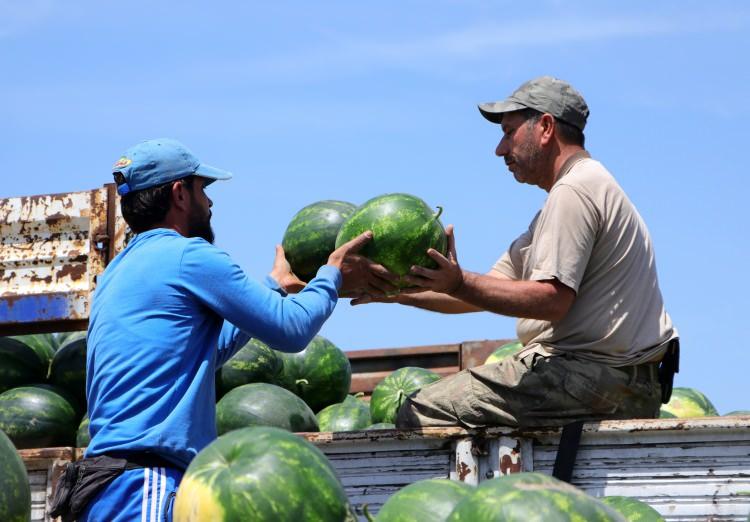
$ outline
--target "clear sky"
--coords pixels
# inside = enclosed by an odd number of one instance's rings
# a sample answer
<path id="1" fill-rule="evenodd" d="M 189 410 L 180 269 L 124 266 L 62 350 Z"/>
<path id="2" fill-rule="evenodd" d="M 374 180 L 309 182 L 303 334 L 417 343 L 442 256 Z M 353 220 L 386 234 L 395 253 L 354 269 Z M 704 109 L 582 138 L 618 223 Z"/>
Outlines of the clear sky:
<path id="1" fill-rule="evenodd" d="M 210 187 L 218 243 L 252 276 L 261 278 L 271 267 L 273 252 L 293 214 L 307 204 L 328 198 L 358 203 L 387 192 L 408 192 L 444 209 L 443 222 L 455 224 L 459 260 L 466 270 L 485 272 L 529 222 L 547 196 L 540 188 L 518 184 L 493 152 L 501 131 L 479 115 L 476 103 L 502 99 L 527 79 L 547 73 L 569 81 L 583 93 L 592 111 L 586 131 L 588 150 L 611 170 L 643 215 L 653 236 L 661 286 L 669 312 L 681 334 L 684 356 L 676 384 L 702 389 L 721 411 L 750 408 L 746 371 L 750 364 L 747 307 L 750 285 L 744 272 L 750 258 L 744 152 L 749 146 L 750 6 L 740 1 L 589 2 L 557 1 L 517 2 L 492 1 L 304 2 L 212 2 L 0 0 L 0 197 L 87 190 L 112 181 L 110 167 L 127 147 L 147 138 L 174 137 L 184 142 L 205 162 L 234 172 L 234 180 Z M 344 349 L 408 346 L 515 337 L 514 319 L 485 313 L 450 317 L 383 303 L 352 308 L 344 299 L 321 333 Z"/>

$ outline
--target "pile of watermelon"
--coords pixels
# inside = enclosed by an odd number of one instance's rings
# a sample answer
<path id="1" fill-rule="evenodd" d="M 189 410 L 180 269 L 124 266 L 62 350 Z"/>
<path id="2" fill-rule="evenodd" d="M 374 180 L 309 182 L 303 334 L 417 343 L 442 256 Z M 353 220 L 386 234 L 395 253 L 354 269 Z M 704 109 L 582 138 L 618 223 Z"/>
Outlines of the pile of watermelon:
<path id="1" fill-rule="evenodd" d="M 439 218 L 443 210 L 438 206 L 436 212 L 421 199 L 410 194 L 392 193 L 375 197 L 358 206 L 346 202 L 331 200 L 319 201 L 306 206 L 294 215 L 283 236 L 282 245 L 293 272 L 304 281 L 312 279 L 320 266 L 324 265 L 333 250 L 368 230 L 373 231 L 373 238 L 359 253 L 384 266 L 398 276 L 405 276 L 413 265 L 433 268 L 437 266 L 434 260 L 425 253 L 430 247 L 444 254 L 447 250 L 447 236 Z"/>
<path id="2" fill-rule="evenodd" d="M 73 446 L 76 442 L 76 434 L 86 410 L 85 389 L 86 341 L 84 332 L 40 334 L 0 338 L 0 428 L 18 449 L 61 446 Z"/>
<path id="3" fill-rule="evenodd" d="M 661 515 L 647 504 L 634 498 L 624 497 L 603 497 L 598 499 L 569 484 L 547 475 L 535 472 L 528 472 L 509 475 L 485 481 L 478 487 L 444 479 L 429 479 L 416 482 L 404 487 L 389 498 L 374 518 L 365 510 L 369 521 L 384 522 L 485 522 L 505 521 L 510 522 L 577 521 L 621 522 L 637 520 L 643 522 L 663 522 Z"/>

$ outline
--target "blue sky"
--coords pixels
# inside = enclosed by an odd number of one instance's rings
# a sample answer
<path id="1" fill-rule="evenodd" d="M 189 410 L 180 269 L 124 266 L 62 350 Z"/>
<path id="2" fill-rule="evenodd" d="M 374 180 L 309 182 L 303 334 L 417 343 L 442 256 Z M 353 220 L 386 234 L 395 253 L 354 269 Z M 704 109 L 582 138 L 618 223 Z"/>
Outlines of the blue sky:
<path id="1" fill-rule="evenodd" d="M 217 244 L 258 279 L 270 269 L 274 249 L 295 211 L 321 199 L 340 199 L 357 204 L 382 193 L 407 191 L 444 208 L 443 222 L 455 224 L 459 259 L 464 269 L 485 272 L 529 222 L 544 200 L 544 191 L 517 183 L 493 153 L 500 130 L 480 117 L 475 103 L 503 98 L 527 79 L 547 73 L 568 80 L 583 93 L 592 111 L 586 131 L 588 150 L 613 172 L 643 215 L 653 235 L 661 286 L 668 309 L 683 338 L 683 361 L 677 384 L 702 389 L 722 412 L 750 408 L 745 374 L 749 364 L 746 308 L 750 286 L 742 272 L 750 257 L 743 152 L 748 148 L 750 9 L 744 2 L 713 1 L 609 2 L 400 1 L 365 4 L 357 2 L 193 2 L 0 0 L 0 197 L 87 190 L 111 181 L 109 168 L 127 147 L 144 139 L 167 136 L 183 141 L 205 162 L 235 172 L 234 180 L 211 186 Z M 488 313 L 449 317 L 393 305 L 350 306 L 343 300 L 321 333 L 344 349 L 408 346 L 515 337 L 514 320 Z"/>

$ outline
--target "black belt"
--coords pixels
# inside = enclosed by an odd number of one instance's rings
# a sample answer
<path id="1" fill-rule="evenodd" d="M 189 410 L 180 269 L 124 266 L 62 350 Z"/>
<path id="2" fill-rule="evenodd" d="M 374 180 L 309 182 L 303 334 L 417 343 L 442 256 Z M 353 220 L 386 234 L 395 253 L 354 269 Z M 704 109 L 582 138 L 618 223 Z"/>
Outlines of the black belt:
<path id="1" fill-rule="evenodd" d="M 50 514 L 52 518 L 60 516 L 63 522 L 73 522 L 82 513 L 91 499 L 126 470 L 157 467 L 181 468 L 157 455 L 145 452 L 135 452 L 126 454 L 104 455 L 79 460 L 67 464 L 64 471 L 57 484 L 51 504 Z"/>

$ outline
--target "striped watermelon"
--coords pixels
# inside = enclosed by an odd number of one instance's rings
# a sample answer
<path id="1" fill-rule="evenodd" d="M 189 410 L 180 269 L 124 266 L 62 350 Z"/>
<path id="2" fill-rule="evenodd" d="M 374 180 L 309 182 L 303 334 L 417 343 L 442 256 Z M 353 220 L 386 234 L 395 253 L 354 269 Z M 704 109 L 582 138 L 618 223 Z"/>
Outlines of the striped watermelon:
<path id="1" fill-rule="evenodd" d="M 416 367 L 403 367 L 393 372 L 374 387 L 370 402 L 371 419 L 375 423 L 385 422 L 394 424 L 399 409 L 407 397 L 423 387 L 440 379 L 439 375 L 429 370 Z"/>
<path id="2" fill-rule="evenodd" d="M 606 496 L 599 499 L 606 505 L 623 515 L 628 522 L 665 522 L 660 513 L 646 503 L 631 497 L 621 496 Z"/>
<path id="3" fill-rule="evenodd" d="M 351 511 L 345 491 L 334 470 L 322 452 L 306 440 L 283 430 L 265 427 L 255 427 L 237 430 L 220 437 L 201 451 L 190 464 L 178 490 L 174 508 L 174 522 L 239 522 L 243 521 L 264 522 L 306 521 L 311 522 L 339 522 L 356 520 Z"/>
<path id="4" fill-rule="evenodd" d="M 282 353 L 283 365 L 281 384 L 304 400 L 315 413 L 330 405 L 342 402 L 347 396 L 351 383 L 351 365 L 345 354 L 329 340 L 321 336 L 316 336 L 303 351 L 296 353 Z"/>
<path id="5" fill-rule="evenodd" d="M 395 274 L 401 276 L 408 274 L 412 266 L 416 265 L 435 268 L 437 263 L 425 253 L 431 247 L 445 255 L 447 249 L 447 237 L 439 218 L 442 208 L 435 212 L 420 198 L 407 194 L 396 193 L 379 196 L 364 203 L 343 224 L 336 239 L 336 248 L 368 230 L 373 231 L 373 239 L 363 247 L 360 253 L 374 261 L 381 264 Z"/>
<path id="6" fill-rule="evenodd" d="M 75 336 L 72 341 L 68 341 L 57 350 L 51 363 L 49 380 L 55 385 L 71 393 L 82 407 L 86 402 L 85 392 L 86 380 L 86 338 Z"/>
<path id="7" fill-rule="evenodd" d="M 227 393 L 217 404 L 216 409 L 217 431 L 220 435 L 236 429 L 252 426 L 270 426 L 296 432 L 319 432 L 315 415 L 303 400 L 286 390 L 278 386 L 266 383 L 251 383 L 236 388 Z"/>
<path id="8" fill-rule="evenodd" d="M 0 431 L 0 520 L 4 522 L 26 522 L 30 520 L 31 514 L 31 498 L 29 481 L 26 469 L 23 462 L 11 441 L 6 434 Z"/>
<path id="9" fill-rule="evenodd" d="M 30 384 L 36 382 L 42 382 L 46 379 L 50 360 L 50 356 L 45 355 L 43 350 L 36 350 L 31 346 L 18 338 L 0 337 L 0 392 L 19 386 Z"/>
<path id="10" fill-rule="evenodd" d="M 446 479 L 425 479 L 411 484 L 401 489 L 390 497 L 381 508 L 376 517 L 377 522 L 444 522 L 459 502 L 473 492 L 474 488 L 462 482 Z"/>
<path id="11" fill-rule="evenodd" d="M 746 416 L 750 415 L 750 410 L 735 410 L 722 415 L 725 416 Z"/>
<path id="12" fill-rule="evenodd" d="M 507 357 L 511 357 L 519 352 L 523 349 L 523 344 L 518 340 L 517 340 L 504 344 L 494 350 L 487 358 L 483 364 L 491 364 L 499 362 Z"/>
<path id="13" fill-rule="evenodd" d="M 538 472 L 511 474 L 484 482 L 459 503 L 446 520 L 450 522 L 493 522 L 497 521 L 518 522 L 626 522 L 625 518 L 616 511 L 574 486 Z"/>
<path id="14" fill-rule="evenodd" d="M 360 400 L 354 396 L 349 395 L 342 403 L 331 405 L 323 409 L 316 415 L 320 431 L 331 432 L 338 432 L 360 430 L 364 429 L 371 424 L 370 412 L 369 405 Z"/>
<path id="15" fill-rule="evenodd" d="M 73 445 L 78 424 L 76 409 L 65 397 L 65 393 L 48 384 L 13 388 L 0 394 L 0 430 L 4 431 L 18 449 L 36 448 Z"/>
<path id="16" fill-rule="evenodd" d="M 342 224 L 355 210 L 356 206 L 348 202 L 332 200 L 325 200 L 308 205 L 295 214 L 288 226 L 283 236 L 282 245 L 293 272 L 304 281 L 309 281 L 314 277 L 321 266 L 327 263 L 329 255 L 333 252 L 338 232 Z"/>
<path id="17" fill-rule="evenodd" d="M 662 418 L 673 418 L 671 417 L 684 418 L 714 416 L 719 416 L 718 412 L 714 406 L 706 396 L 701 392 L 693 388 L 679 387 L 675 387 L 672 392 L 672 396 L 667 404 L 662 405 L 660 416 Z"/>
<path id="18" fill-rule="evenodd" d="M 77 431 L 76 438 L 76 447 L 81 448 L 87 447 L 90 442 L 90 434 L 89 430 L 90 422 L 88 415 L 85 415 L 82 420 Z"/>
<path id="19" fill-rule="evenodd" d="M 279 353 L 257 339 L 251 339 L 222 366 L 219 377 L 219 395 L 222 396 L 232 389 L 245 384 L 261 382 L 273 384 L 279 384 L 283 363 Z"/>

